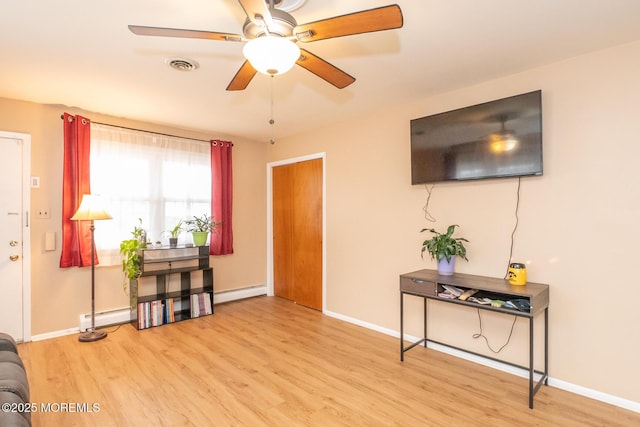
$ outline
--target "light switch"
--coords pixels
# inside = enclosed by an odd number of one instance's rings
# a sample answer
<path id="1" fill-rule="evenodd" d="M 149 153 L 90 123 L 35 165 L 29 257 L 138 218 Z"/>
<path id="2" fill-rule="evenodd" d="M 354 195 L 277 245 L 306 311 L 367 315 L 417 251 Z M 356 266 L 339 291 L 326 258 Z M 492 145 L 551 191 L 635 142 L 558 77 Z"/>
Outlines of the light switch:
<path id="1" fill-rule="evenodd" d="M 45 251 L 55 251 L 56 247 L 56 232 L 46 232 L 45 235 Z"/>

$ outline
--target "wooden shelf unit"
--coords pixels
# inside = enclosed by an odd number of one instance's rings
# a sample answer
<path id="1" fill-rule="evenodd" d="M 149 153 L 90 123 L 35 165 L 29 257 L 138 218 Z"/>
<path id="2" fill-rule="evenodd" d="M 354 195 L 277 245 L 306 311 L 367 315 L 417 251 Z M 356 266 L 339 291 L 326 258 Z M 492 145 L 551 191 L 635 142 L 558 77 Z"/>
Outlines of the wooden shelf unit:
<path id="1" fill-rule="evenodd" d="M 140 278 L 130 280 L 130 300 L 131 324 L 138 329 L 145 329 L 214 313 L 213 298 L 214 287 L 213 270 L 209 264 L 209 246 L 179 246 L 174 248 L 168 247 L 148 248 L 139 251 L 141 273 Z M 142 283 L 145 277 L 155 277 L 155 284 L 150 286 Z M 191 276 L 195 274 L 201 274 L 201 283 L 194 285 Z M 177 279 L 179 275 L 179 283 L 174 283 L 173 278 Z"/>

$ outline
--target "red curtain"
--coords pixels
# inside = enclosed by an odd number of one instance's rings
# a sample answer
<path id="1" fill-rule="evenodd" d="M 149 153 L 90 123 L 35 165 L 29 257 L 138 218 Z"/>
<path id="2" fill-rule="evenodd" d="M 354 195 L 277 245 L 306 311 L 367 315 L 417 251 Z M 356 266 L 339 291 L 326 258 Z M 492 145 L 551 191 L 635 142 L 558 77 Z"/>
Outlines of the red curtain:
<path id="1" fill-rule="evenodd" d="M 212 233 L 210 240 L 210 255 L 224 255 L 233 253 L 232 212 L 232 197 L 233 193 L 232 176 L 232 150 L 233 144 L 227 141 L 211 140 L 211 212 L 215 221 L 222 221 L 221 225 L 217 227 L 217 232 Z"/>
<path id="2" fill-rule="evenodd" d="M 84 194 L 90 194 L 90 121 L 83 117 L 70 115 L 64 112 L 64 154 L 63 177 L 63 190 L 62 201 L 63 205 L 62 226 L 62 248 L 60 262 L 60 267 L 65 268 L 75 266 L 91 266 L 91 240 L 90 221 L 71 221 L 70 219 L 79 207 Z M 95 264 L 99 263 L 95 255 Z"/>

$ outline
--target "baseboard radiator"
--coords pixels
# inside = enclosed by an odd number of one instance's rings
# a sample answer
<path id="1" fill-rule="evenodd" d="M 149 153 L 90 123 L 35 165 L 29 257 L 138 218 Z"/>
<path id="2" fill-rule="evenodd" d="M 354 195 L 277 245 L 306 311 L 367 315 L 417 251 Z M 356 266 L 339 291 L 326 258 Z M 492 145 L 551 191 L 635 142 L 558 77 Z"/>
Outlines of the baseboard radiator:
<path id="1" fill-rule="evenodd" d="M 111 325 L 126 323 L 130 321 L 130 312 L 129 308 L 120 308 L 122 309 L 117 309 L 100 312 L 95 314 L 95 327 L 101 327 Z M 91 314 L 80 314 L 80 331 L 82 332 L 90 328 L 91 328 Z"/>

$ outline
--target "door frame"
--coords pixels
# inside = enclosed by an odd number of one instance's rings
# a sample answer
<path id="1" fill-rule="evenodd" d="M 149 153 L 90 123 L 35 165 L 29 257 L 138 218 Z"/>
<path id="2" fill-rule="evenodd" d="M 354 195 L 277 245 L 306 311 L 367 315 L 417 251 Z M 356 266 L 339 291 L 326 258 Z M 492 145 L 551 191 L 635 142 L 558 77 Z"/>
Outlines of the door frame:
<path id="1" fill-rule="evenodd" d="M 31 135 L 22 133 L 0 131 L 0 137 L 11 139 L 18 139 L 23 141 L 22 174 L 22 210 L 23 214 L 22 241 L 22 302 L 23 324 L 23 342 L 31 341 L 31 243 L 30 239 L 31 219 L 30 215 L 31 167 Z"/>
<path id="2" fill-rule="evenodd" d="M 274 296 L 274 265 L 273 242 L 273 168 L 280 166 L 311 160 L 322 159 L 322 312 L 324 313 L 326 309 L 326 210 L 326 152 L 322 152 L 313 154 L 267 163 L 267 296 Z"/>

